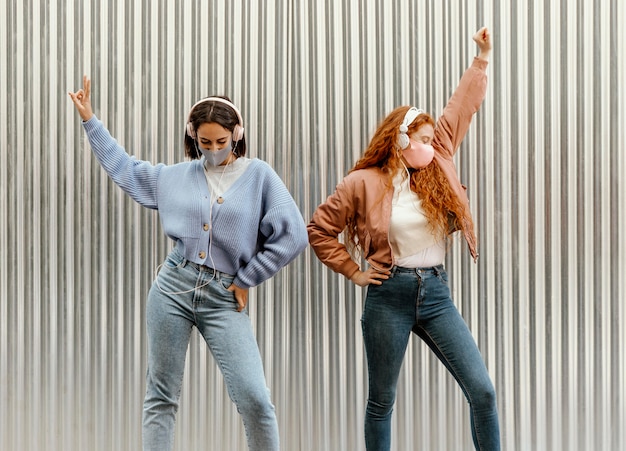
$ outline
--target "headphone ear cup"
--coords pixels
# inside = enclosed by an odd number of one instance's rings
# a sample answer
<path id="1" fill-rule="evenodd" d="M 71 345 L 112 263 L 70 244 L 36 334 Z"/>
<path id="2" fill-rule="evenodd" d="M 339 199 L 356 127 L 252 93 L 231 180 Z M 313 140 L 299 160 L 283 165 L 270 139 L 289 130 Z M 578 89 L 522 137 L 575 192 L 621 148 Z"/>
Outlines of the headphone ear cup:
<path id="1" fill-rule="evenodd" d="M 398 144 L 400 148 L 400 149 L 404 149 L 408 147 L 409 145 L 410 144 L 408 135 L 404 133 L 400 133 L 398 139 Z"/>
<path id="2" fill-rule="evenodd" d="M 191 122 L 188 122 L 186 125 L 186 132 L 192 139 L 196 139 L 195 130 L 194 132 L 193 126 Z"/>
<path id="3" fill-rule="evenodd" d="M 244 130 L 242 126 L 238 124 L 234 126 L 233 133 L 233 141 L 238 142 L 236 141 L 240 141 L 243 138 Z"/>

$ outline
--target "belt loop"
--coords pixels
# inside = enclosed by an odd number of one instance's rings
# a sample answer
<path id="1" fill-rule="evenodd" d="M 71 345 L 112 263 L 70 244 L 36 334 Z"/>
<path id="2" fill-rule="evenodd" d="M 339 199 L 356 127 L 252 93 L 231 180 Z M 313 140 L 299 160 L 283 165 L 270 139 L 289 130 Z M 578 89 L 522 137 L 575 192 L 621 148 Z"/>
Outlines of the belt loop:
<path id="1" fill-rule="evenodd" d="M 390 276 L 393 277 L 394 277 L 397 271 L 398 266 L 396 265 L 394 265 L 391 270 L 391 272 Z"/>
<path id="2" fill-rule="evenodd" d="M 179 266 L 180 268 L 184 268 L 186 265 L 188 261 L 187 259 L 183 257 Z"/>

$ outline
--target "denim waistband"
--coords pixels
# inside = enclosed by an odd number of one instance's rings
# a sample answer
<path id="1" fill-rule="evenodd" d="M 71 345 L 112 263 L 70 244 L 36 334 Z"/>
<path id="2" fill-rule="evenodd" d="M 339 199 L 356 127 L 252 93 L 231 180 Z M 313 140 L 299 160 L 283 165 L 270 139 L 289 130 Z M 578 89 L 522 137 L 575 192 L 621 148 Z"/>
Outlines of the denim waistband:
<path id="1" fill-rule="evenodd" d="M 432 267 L 414 268 L 409 268 L 398 266 L 393 266 L 391 270 L 391 274 L 398 273 L 415 273 L 419 274 L 428 273 L 439 274 L 445 270 L 443 264 L 440 264 Z"/>
<path id="2" fill-rule="evenodd" d="M 183 267 L 188 265 L 200 272 L 206 272 L 210 275 L 214 275 L 217 277 L 227 277 L 234 278 L 234 276 L 230 274 L 225 273 L 205 265 L 198 264 L 189 260 L 183 259 L 181 266 Z"/>
<path id="3" fill-rule="evenodd" d="M 185 258 L 181 250 L 177 246 L 170 252 L 170 257 L 177 263 L 179 267 L 184 267 L 188 265 L 200 272 L 206 272 L 211 275 L 229 277 L 234 278 L 234 276 L 230 274 L 217 270 L 208 266 L 196 263 Z"/>

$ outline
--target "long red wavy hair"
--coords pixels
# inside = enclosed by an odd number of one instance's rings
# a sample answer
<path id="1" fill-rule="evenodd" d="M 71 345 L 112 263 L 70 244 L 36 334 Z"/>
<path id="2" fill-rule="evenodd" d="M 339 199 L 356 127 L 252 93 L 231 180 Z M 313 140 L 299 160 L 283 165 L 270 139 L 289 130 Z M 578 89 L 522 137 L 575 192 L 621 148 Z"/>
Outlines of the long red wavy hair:
<path id="1" fill-rule="evenodd" d="M 419 197 L 421 201 L 421 206 L 434 234 L 442 238 L 446 238 L 453 232 L 460 229 L 464 223 L 467 228 L 472 226 L 471 216 L 450 187 L 449 181 L 434 159 L 427 167 L 418 170 L 410 169 L 411 177 L 411 188 Z M 399 129 L 410 106 L 402 106 L 393 110 L 379 125 L 362 157 L 358 160 L 350 172 L 365 168 L 378 167 L 386 177 L 385 183 L 389 189 L 393 189 L 393 179 L 399 169 L 404 168 L 400 155 L 401 150 L 398 144 Z M 424 125 L 429 124 L 434 127 L 436 121 L 427 113 L 422 113 L 409 125 L 407 134 L 411 135 Z M 351 220 L 348 224 L 347 229 L 348 247 L 354 250 L 358 247 L 358 240 L 356 236 L 356 224 Z"/>

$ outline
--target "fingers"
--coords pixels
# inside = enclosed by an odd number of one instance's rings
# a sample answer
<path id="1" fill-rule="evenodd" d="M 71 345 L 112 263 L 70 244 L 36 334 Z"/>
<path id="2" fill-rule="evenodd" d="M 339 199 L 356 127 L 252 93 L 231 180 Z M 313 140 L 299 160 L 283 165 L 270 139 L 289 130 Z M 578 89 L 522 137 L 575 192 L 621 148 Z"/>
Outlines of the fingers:
<path id="1" fill-rule="evenodd" d="M 368 283 L 375 285 L 382 285 L 383 281 L 388 279 L 390 277 L 388 276 L 384 276 L 380 275 L 376 277 L 377 278 L 371 277 L 368 281 Z"/>
<path id="2" fill-rule="evenodd" d="M 358 270 L 349 278 L 354 283 L 362 287 L 372 284 L 373 285 L 381 285 L 384 280 L 388 279 L 390 275 L 390 271 L 384 271 L 380 272 L 372 268 L 368 268 L 365 272 Z"/>
<path id="3" fill-rule="evenodd" d="M 74 93 L 68 93 L 83 121 L 89 121 L 93 115 L 93 112 L 90 101 L 91 85 L 91 81 L 87 75 L 83 75 L 83 87 Z"/>
<path id="4" fill-rule="evenodd" d="M 367 277 L 367 283 L 375 285 L 382 285 L 383 281 L 389 279 L 390 271 L 380 272 L 370 267 L 365 273 Z"/>
<path id="5" fill-rule="evenodd" d="M 84 75 L 83 78 L 83 86 L 85 98 L 88 100 L 90 98 L 91 82 L 90 78 L 86 75 Z"/>
<path id="6" fill-rule="evenodd" d="M 75 93 L 69 92 L 68 94 L 73 102 L 77 107 L 82 107 L 82 100 L 84 97 L 84 93 L 82 89 L 81 89 Z"/>
<path id="7" fill-rule="evenodd" d="M 482 27 L 477 31 L 473 37 L 473 39 L 477 42 L 484 42 L 488 40 L 490 35 L 489 31 L 487 27 Z"/>
<path id="8" fill-rule="evenodd" d="M 485 27 L 484 27 L 480 30 L 479 31 L 479 35 L 482 41 L 486 43 L 488 43 L 490 40 L 490 34 L 487 28 Z"/>
<path id="9" fill-rule="evenodd" d="M 237 311 L 240 312 L 245 309 L 248 301 L 248 290 L 238 287 L 231 283 L 227 290 L 233 292 L 238 305 Z"/>
<path id="10" fill-rule="evenodd" d="M 72 100 L 76 105 L 82 105 L 83 101 L 85 98 L 85 93 L 83 89 L 79 89 L 76 93 L 68 92 L 68 94 Z"/>
<path id="11" fill-rule="evenodd" d="M 237 292 L 235 292 L 235 297 L 237 301 L 238 305 L 237 311 L 239 312 L 243 311 L 246 307 L 248 301 L 247 292 L 238 294 L 237 296 Z"/>
<path id="12" fill-rule="evenodd" d="M 77 105 L 81 105 L 89 101 L 91 88 L 91 81 L 87 75 L 83 75 L 83 87 L 74 93 L 70 92 L 68 93 L 73 102 Z"/>
<path id="13" fill-rule="evenodd" d="M 477 31 L 473 38 L 480 50 L 478 57 L 488 61 L 492 45 L 491 42 L 491 37 L 489 31 L 487 27 L 483 27 Z"/>

